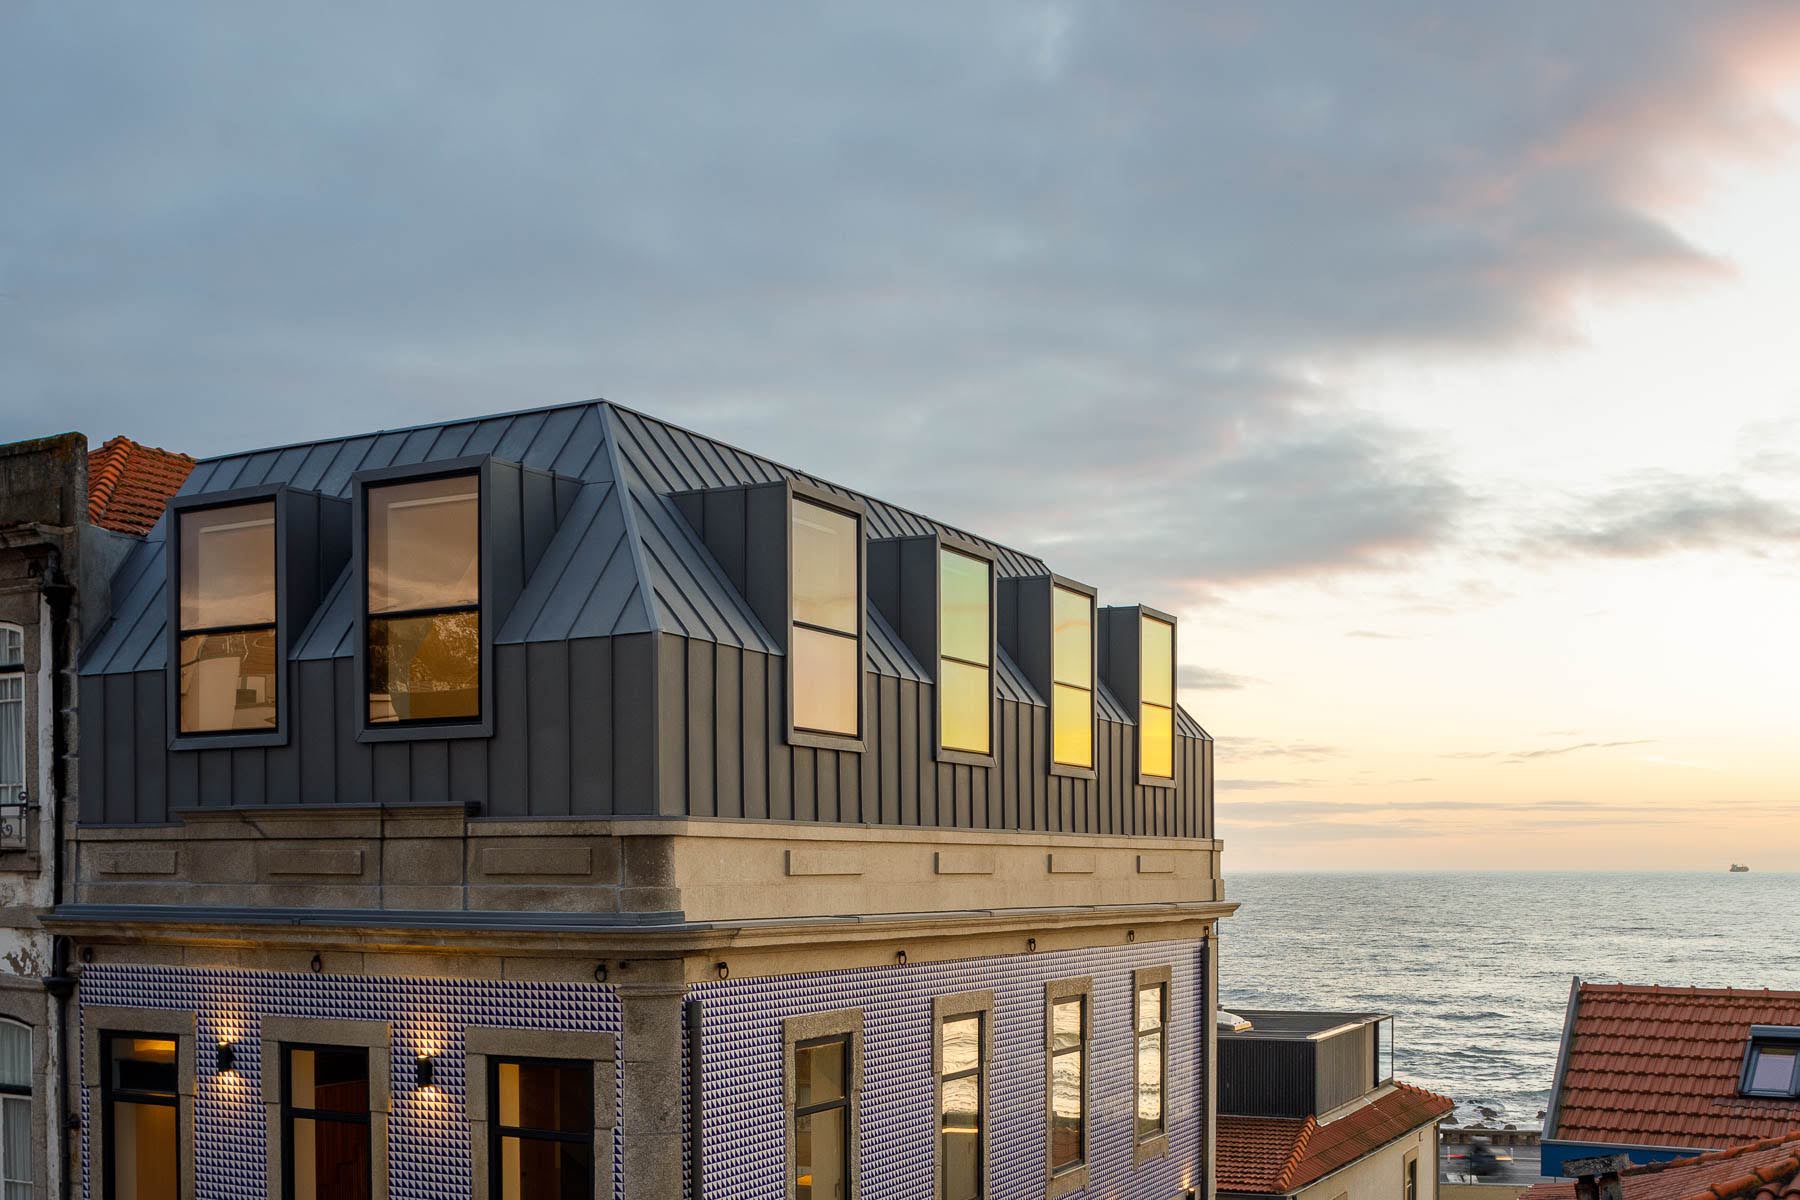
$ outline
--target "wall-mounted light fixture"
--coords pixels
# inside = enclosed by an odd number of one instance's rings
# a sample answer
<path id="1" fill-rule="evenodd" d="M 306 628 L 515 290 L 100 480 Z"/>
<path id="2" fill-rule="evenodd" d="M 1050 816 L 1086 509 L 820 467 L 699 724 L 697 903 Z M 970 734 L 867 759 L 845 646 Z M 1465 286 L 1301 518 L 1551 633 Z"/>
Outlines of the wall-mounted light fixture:
<path id="1" fill-rule="evenodd" d="M 310 968 L 313 973 L 317 974 L 323 972 L 323 962 L 321 954 L 315 952 L 310 961 Z"/>
<path id="2" fill-rule="evenodd" d="M 1027 953 L 1035 953 L 1037 949 L 1037 940 L 1034 936 L 1027 939 Z"/>
<path id="3" fill-rule="evenodd" d="M 896 964 L 904 967 L 908 961 L 908 956 L 906 951 L 903 949 L 896 952 Z"/>
<path id="4" fill-rule="evenodd" d="M 217 1043 L 216 1052 L 216 1071 L 221 1074 L 230 1072 L 235 1069 L 235 1047 L 233 1043 L 226 1041 Z"/>
<path id="5" fill-rule="evenodd" d="M 721 980 L 725 980 L 729 978 L 730 974 L 729 962 L 721 961 L 715 964 L 715 969 L 717 976 Z"/>
<path id="6" fill-rule="evenodd" d="M 422 1089 L 434 1086 L 435 1066 L 435 1058 L 430 1055 L 422 1055 L 416 1060 L 415 1075 L 415 1081 L 416 1087 Z"/>

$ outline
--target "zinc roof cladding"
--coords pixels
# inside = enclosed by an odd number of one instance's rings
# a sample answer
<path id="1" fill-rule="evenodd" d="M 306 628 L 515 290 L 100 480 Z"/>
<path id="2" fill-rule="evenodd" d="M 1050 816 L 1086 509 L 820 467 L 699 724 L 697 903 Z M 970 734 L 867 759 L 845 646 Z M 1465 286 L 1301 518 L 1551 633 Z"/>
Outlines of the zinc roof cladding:
<path id="1" fill-rule="evenodd" d="M 188 455 L 143 445 L 119 434 L 88 454 L 88 520 L 93 524 L 118 532 L 143 535 L 155 526 L 169 499 L 178 493 L 197 463 Z"/>
<path id="2" fill-rule="evenodd" d="M 576 404 L 284 446 L 206 459 L 194 465 L 179 493 L 188 496 L 255 486 L 285 485 L 348 499 L 356 471 L 486 455 L 578 480 L 584 484 L 495 639 L 501 645 L 661 631 L 772 654 L 779 649 L 667 496 L 670 492 L 798 479 L 865 502 L 871 538 L 948 533 L 994 551 L 1001 575 L 1039 576 L 1049 571 L 1042 560 L 604 400 Z M 81 673 L 95 675 L 162 669 L 165 664 L 164 546 L 167 522 L 159 519 L 114 575 L 112 620 L 86 652 Z M 351 656 L 356 600 L 346 569 L 294 643 L 296 661 Z M 930 683 L 933 678 L 871 608 L 866 663 L 879 674 Z M 996 661 L 996 689 L 1003 698 L 1040 706 L 1046 702 L 1003 653 Z M 1101 684 L 1094 690 L 1100 719 L 1134 725 L 1135 717 Z M 1177 730 L 1183 737 L 1207 737 L 1190 715 L 1177 708 Z"/>
<path id="3" fill-rule="evenodd" d="M 1755 1098 L 1739 1095 L 1740 1075 L 1752 1025 L 1800 1025 L 1800 992 L 1583 983 L 1578 987 L 1573 1024 L 1555 1098 L 1555 1139 L 1597 1145 L 1714 1148 L 1786 1134 L 1800 1128 L 1800 1099 Z"/>
<path id="4" fill-rule="evenodd" d="M 1264 1195 L 1291 1193 L 1449 1114 L 1455 1106 L 1449 1098 L 1409 1084 L 1397 1083 L 1393 1088 L 1328 1123 L 1320 1124 L 1314 1115 L 1301 1119 L 1257 1117 L 1219 1114 L 1217 1134 L 1217 1187 L 1222 1192 Z"/>
<path id="5" fill-rule="evenodd" d="M 1640 1166 L 1621 1173 L 1620 1181 L 1623 1200 L 1795 1200 L 1800 1197 L 1800 1130 L 1781 1138 L 1770 1138 L 1700 1156 Z M 1574 1200 L 1574 1181 L 1540 1182 L 1524 1194 L 1525 1200 Z"/>

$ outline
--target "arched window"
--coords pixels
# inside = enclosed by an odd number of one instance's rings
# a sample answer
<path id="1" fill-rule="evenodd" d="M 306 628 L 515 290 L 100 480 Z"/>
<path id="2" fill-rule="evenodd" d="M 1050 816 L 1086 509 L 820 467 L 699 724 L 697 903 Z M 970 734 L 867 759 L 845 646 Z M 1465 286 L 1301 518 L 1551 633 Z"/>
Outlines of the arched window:
<path id="1" fill-rule="evenodd" d="M 17 625 L 0 623 L 0 806 L 20 804 L 25 788 L 25 744 L 23 630 Z M 9 815 L 0 811 L 0 821 Z"/>
<path id="2" fill-rule="evenodd" d="M 0 1200 L 31 1200 L 33 1185 L 31 1118 L 32 1088 L 32 1034 L 28 1026 L 0 1019 Z"/>

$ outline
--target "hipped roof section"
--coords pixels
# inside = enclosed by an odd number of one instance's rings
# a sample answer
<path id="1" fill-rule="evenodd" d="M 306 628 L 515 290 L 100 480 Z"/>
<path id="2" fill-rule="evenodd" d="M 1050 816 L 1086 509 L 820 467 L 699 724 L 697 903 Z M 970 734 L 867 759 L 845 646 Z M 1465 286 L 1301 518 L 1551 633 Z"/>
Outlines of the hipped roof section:
<path id="1" fill-rule="evenodd" d="M 500 645 L 661 632 L 767 653 L 780 652 L 668 497 L 675 492 L 797 479 L 866 503 L 868 535 L 878 538 L 946 533 L 992 550 L 1000 576 L 1047 575 L 1043 560 L 607 401 L 590 402 L 281 447 L 198 462 L 179 494 L 184 497 L 278 483 L 348 500 L 356 471 L 484 455 L 580 481 L 584 485 L 495 640 Z M 113 617 L 83 658 L 83 675 L 105 675 L 164 668 L 166 515 L 128 556 L 113 578 Z M 299 661 L 351 656 L 355 610 L 353 571 L 346 568 L 293 648 Z M 871 609 L 866 666 L 879 674 L 930 682 L 930 674 Z M 1045 702 L 1003 654 L 996 676 L 1002 697 L 1039 706 Z M 1130 714 L 1102 687 L 1096 698 L 1102 718 L 1131 724 Z M 1178 714 L 1181 734 L 1205 737 L 1190 716 Z"/>

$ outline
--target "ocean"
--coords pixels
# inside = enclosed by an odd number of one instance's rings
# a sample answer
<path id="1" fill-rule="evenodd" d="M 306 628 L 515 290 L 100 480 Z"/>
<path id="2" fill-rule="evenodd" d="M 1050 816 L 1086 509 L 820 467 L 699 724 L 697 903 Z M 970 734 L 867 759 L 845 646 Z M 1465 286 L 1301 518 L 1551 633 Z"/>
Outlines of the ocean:
<path id="1" fill-rule="evenodd" d="M 1395 1018 L 1396 1076 L 1453 1097 L 1461 1123 L 1487 1122 L 1539 1129 L 1554 1071 L 1572 975 L 1596 981 L 1800 990 L 1800 873 L 1730 873 L 1718 872 L 1230 872 L 1226 874 L 1227 898 L 1243 904 L 1238 914 L 1222 923 L 1221 1006 L 1386 1012 Z"/>

